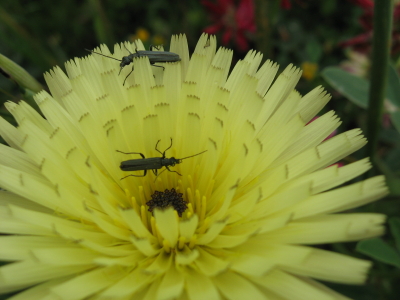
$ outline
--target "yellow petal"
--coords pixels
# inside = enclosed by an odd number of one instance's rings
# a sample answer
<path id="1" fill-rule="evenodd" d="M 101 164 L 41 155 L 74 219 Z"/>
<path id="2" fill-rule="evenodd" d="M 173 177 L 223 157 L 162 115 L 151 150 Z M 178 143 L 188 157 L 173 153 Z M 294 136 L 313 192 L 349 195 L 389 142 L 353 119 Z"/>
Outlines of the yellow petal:
<path id="1" fill-rule="evenodd" d="M 0 277 L 1 275 L 0 284 L 3 286 L 7 286 L 12 288 L 9 291 L 22 289 L 20 287 L 24 287 L 52 279 L 78 273 L 83 272 L 93 267 L 92 265 L 64 266 L 59 266 L 40 264 L 33 262 L 30 260 L 24 260 L 26 261 L 13 263 L 5 266 L 0 269 Z"/>
<path id="2" fill-rule="evenodd" d="M 284 267 L 283 269 L 299 275 L 311 277 L 322 280 L 328 280 L 334 282 L 344 283 L 361 284 L 365 282 L 368 270 L 371 266 L 371 262 L 351 257 L 346 256 L 342 254 L 316 249 L 312 249 L 310 255 L 300 263 L 286 264 L 283 262 Z"/>
<path id="3" fill-rule="evenodd" d="M 250 278 L 256 283 L 261 285 L 274 293 L 281 296 L 285 299 L 301 300 L 305 299 L 309 299 L 332 300 L 347 299 L 349 298 L 339 297 L 326 292 L 324 289 L 319 289 L 318 287 L 310 285 L 310 283 L 303 280 L 303 278 L 290 275 L 284 272 L 278 270 L 274 270 L 262 278 L 254 277 Z"/>
<path id="4" fill-rule="evenodd" d="M 173 299 L 171 298 L 177 297 L 180 295 L 184 287 L 184 278 L 182 273 L 178 271 L 177 270 L 173 265 L 169 270 L 167 270 L 162 280 L 158 289 L 157 295 L 157 299 L 162 300 Z"/>
<path id="5" fill-rule="evenodd" d="M 197 272 L 193 271 L 189 269 L 187 276 L 185 276 L 186 285 L 186 289 L 189 296 L 189 299 L 194 300 L 200 300 L 204 299 L 217 300 L 221 299 L 221 298 L 212 280 L 208 277 Z"/>
<path id="6" fill-rule="evenodd" d="M 93 264 L 93 260 L 98 256 L 98 254 L 89 250 L 80 248 L 70 248 L 59 247 L 56 249 L 33 249 L 32 254 L 35 260 L 41 263 L 55 265 L 88 265 Z M 63 257 L 62 261 L 59 257 Z"/>
<path id="7" fill-rule="evenodd" d="M 272 242 L 303 244 L 317 244 L 337 242 L 352 241 L 373 237 L 380 235 L 384 232 L 384 228 L 383 224 L 386 218 L 385 215 L 379 214 L 347 214 L 325 215 L 307 218 L 297 221 L 291 222 L 285 227 L 270 233 L 266 233 L 263 235 Z"/>
<path id="8" fill-rule="evenodd" d="M 51 292 L 60 298 L 64 300 L 83 299 L 89 296 L 106 288 L 115 282 L 123 276 L 124 272 L 120 268 L 116 267 L 109 267 L 105 268 L 99 268 L 76 277 L 70 280 L 51 288 Z"/>
<path id="9" fill-rule="evenodd" d="M 0 236 L 0 243 L 2 246 L 0 249 L 0 259 L 5 261 L 22 260 L 26 259 L 31 258 L 31 251 L 35 251 L 35 249 L 42 248 L 50 251 L 50 252 L 58 248 L 65 247 L 69 247 L 70 250 L 73 250 L 78 246 L 74 244 L 69 244 L 64 240 L 58 237 L 32 236 L 13 236 Z"/>
<path id="10" fill-rule="evenodd" d="M 220 291 L 226 298 L 230 300 L 251 299 L 257 299 L 264 300 L 269 299 L 264 295 L 249 281 L 238 274 L 233 272 L 226 272 L 217 276 L 213 280 L 214 283 Z"/>

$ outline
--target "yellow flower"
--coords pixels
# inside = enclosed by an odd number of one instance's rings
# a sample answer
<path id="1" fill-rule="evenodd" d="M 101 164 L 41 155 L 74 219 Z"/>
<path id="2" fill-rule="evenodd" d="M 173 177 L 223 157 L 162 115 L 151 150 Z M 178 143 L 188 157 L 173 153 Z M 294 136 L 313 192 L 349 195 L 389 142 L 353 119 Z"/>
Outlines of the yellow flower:
<path id="1" fill-rule="evenodd" d="M 306 61 L 302 63 L 302 71 L 303 69 L 302 77 L 309 81 L 313 80 L 318 70 L 318 64 L 311 62 Z"/>
<path id="2" fill-rule="evenodd" d="M 136 33 L 136 34 L 138 38 L 139 39 L 143 41 L 147 41 L 148 40 L 150 35 L 147 29 L 141 27 L 137 28 Z"/>
<path id="3" fill-rule="evenodd" d="M 340 188 L 334 188 L 370 169 L 369 159 L 364 159 L 343 167 L 328 166 L 362 147 L 366 142 L 358 128 L 323 141 L 341 123 L 332 111 L 307 124 L 331 98 L 319 87 L 302 97 L 294 88 L 302 72 L 290 64 L 277 78 L 278 66 L 269 60 L 259 68 L 262 55 L 252 51 L 229 72 L 233 51 L 222 48 L 216 51 L 216 38 L 202 35 L 190 60 L 185 35 L 172 37 L 170 51 L 180 54 L 181 62 L 161 64 L 165 69 L 150 66 L 147 56 L 135 59 L 134 70 L 123 87 L 123 82 L 132 67 L 126 66 L 120 75 L 117 61 L 95 54 L 66 62 L 67 76 L 58 66 L 44 76 L 52 94 L 42 91 L 35 97 L 45 119 L 24 102 L 6 104 L 18 123 L 17 129 L 1 118 L 0 133 L 11 147 L 0 145 L 0 186 L 7 191 L 1 191 L 0 231 L 9 235 L 0 237 L 0 260 L 12 262 L 0 268 L 0 291 L 4 293 L 26 289 L 10 299 L 317 299 L 347 299 L 322 285 L 315 280 L 359 284 L 365 281 L 370 262 L 311 247 L 315 244 L 355 241 L 383 234 L 384 215 L 370 213 L 338 213 L 373 201 L 387 194 L 384 178 L 379 176 Z M 117 151 L 142 153 L 146 158 L 162 157 L 155 147 L 167 157 L 183 158 L 207 151 L 187 159 L 156 176 L 150 169 L 142 178 L 143 171 L 123 172 L 119 166 L 122 161 L 143 158 L 138 154 L 124 154 Z M 113 55 L 103 46 L 96 50 L 118 59 L 127 54 L 125 47 L 116 44 Z M 126 47 L 133 53 L 136 46 L 127 43 Z M 145 49 L 137 40 L 138 49 Z"/>

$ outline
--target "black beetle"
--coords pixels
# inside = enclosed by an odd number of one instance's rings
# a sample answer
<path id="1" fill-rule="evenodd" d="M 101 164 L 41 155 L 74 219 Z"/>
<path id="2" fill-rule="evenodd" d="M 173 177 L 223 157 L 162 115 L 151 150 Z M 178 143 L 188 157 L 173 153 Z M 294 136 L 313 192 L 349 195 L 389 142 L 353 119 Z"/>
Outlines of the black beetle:
<path id="1" fill-rule="evenodd" d="M 172 157 L 167 159 L 164 153 L 172 147 L 172 137 L 171 139 L 171 143 L 169 147 L 163 152 L 159 151 L 157 147 L 160 141 L 158 140 L 154 149 L 162 155 L 162 157 L 145 158 L 144 154 L 135 152 L 127 153 L 117 150 L 115 151 L 125 154 L 139 154 L 143 159 L 134 159 L 130 160 L 122 161 L 119 168 L 123 171 L 139 171 L 143 170 L 144 171 L 143 175 L 129 175 L 122 178 L 121 179 L 131 176 L 138 177 L 142 177 L 146 176 L 148 170 L 152 170 L 155 175 L 158 176 L 158 169 L 165 167 L 168 171 L 177 173 L 178 175 L 183 176 L 175 170 L 170 170 L 169 166 L 174 166 L 181 163 L 185 159 L 199 155 L 207 151 L 206 150 L 194 155 L 182 158 L 176 158 Z"/>
<path id="2" fill-rule="evenodd" d="M 162 67 L 154 64 L 158 62 L 164 63 L 162 62 L 176 62 L 181 60 L 179 55 L 175 53 L 171 52 L 163 51 L 152 51 L 152 49 L 157 47 L 150 46 L 150 51 L 139 50 L 135 49 L 135 53 L 131 53 L 124 44 L 126 50 L 131 54 L 124 56 L 121 60 L 90 50 L 84 49 L 92 53 L 98 54 L 115 60 L 120 61 L 120 70 L 119 75 L 124 67 L 131 64 L 134 58 L 137 58 L 145 56 L 149 57 L 150 64 L 156 67 L 160 67 L 164 69 L 163 65 Z M 123 86 L 125 84 L 126 80 L 133 71 L 134 67 L 132 65 L 132 70 L 126 77 L 124 81 Z"/>

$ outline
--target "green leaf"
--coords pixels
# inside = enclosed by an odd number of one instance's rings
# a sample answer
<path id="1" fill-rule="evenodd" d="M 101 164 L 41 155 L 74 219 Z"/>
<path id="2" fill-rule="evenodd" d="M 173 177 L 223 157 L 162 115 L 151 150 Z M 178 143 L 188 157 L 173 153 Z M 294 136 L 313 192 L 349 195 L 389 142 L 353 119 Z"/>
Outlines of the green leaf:
<path id="1" fill-rule="evenodd" d="M 397 250 L 400 251 L 400 217 L 393 217 L 389 219 L 389 223 L 388 221 L 391 231 L 391 232 L 395 240 Z"/>
<path id="2" fill-rule="evenodd" d="M 396 196 L 400 196 L 400 178 L 396 176 L 392 173 L 385 173 L 386 181 L 386 183 L 389 189 L 391 195 Z"/>
<path id="3" fill-rule="evenodd" d="M 387 97 L 390 103 L 394 105 L 394 107 L 392 107 L 388 108 L 389 114 L 390 112 L 391 121 L 394 126 L 399 133 L 400 133 L 400 79 L 397 72 L 395 68 L 392 64 L 389 64 L 388 79 Z"/>
<path id="4" fill-rule="evenodd" d="M 395 249 L 390 246 L 380 238 L 375 238 L 367 240 L 361 241 L 357 244 L 356 250 L 377 260 L 400 268 L 400 254 Z"/>
<path id="5" fill-rule="evenodd" d="M 321 74 L 328 83 L 340 93 L 346 97 L 355 104 L 366 109 L 368 105 L 369 83 L 366 79 L 358 77 L 347 72 L 338 67 L 328 67 L 323 70 Z M 393 105 L 400 109 L 400 79 L 394 66 L 390 63 L 388 74 L 388 84 L 386 96 Z M 396 128 L 400 131 L 400 121 L 398 121 Z"/>
<path id="6" fill-rule="evenodd" d="M 392 144 L 396 146 L 394 147 L 400 147 L 400 133 L 394 128 L 386 128 L 380 132 L 380 139 L 386 143 Z"/>
<path id="7" fill-rule="evenodd" d="M 365 109 L 368 107 L 368 103 L 369 83 L 366 79 L 355 76 L 337 67 L 327 67 L 321 73 L 323 77 L 330 85 L 356 105 Z"/>
<path id="8" fill-rule="evenodd" d="M 17 82 L 21 86 L 30 90 L 34 92 L 38 92 L 43 89 L 40 83 L 24 69 L 20 66 L 5 56 L 0 53 L 0 66 L 6 74 Z"/>
<path id="9" fill-rule="evenodd" d="M 386 155 L 385 156 L 384 161 L 387 166 L 390 170 L 392 172 L 395 174 L 397 173 L 400 175 L 400 150 L 400 145 L 396 145 L 398 146 L 391 148 L 393 149 L 388 150 Z M 398 141 L 400 142 L 400 138 Z"/>
<path id="10" fill-rule="evenodd" d="M 322 48 L 320 44 L 315 38 L 311 38 L 306 45 L 305 52 L 306 50 L 306 56 L 308 61 L 315 63 L 319 62 L 320 59 L 322 55 Z"/>
<path id="11" fill-rule="evenodd" d="M 388 78 L 387 97 L 391 103 L 397 107 L 399 110 L 400 106 L 400 79 L 397 72 L 395 68 L 392 64 L 389 64 Z"/>
<path id="12" fill-rule="evenodd" d="M 392 171 L 388 165 L 388 163 L 386 163 L 381 159 L 378 156 L 375 160 L 375 164 L 379 169 L 385 176 L 386 183 L 392 196 L 400 196 L 400 178 L 396 176 L 396 174 Z"/>
<path id="13" fill-rule="evenodd" d="M 107 14 L 105 13 L 105 9 L 102 3 L 102 1 L 98 0 L 90 0 L 89 3 L 93 12 L 92 16 L 94 20 L 94 26 L 95 32 L 100 43 L 104 43 L 108 45 L 112 45 L 115 43 L 112 32 L 112 22 L 107 18 Z"/>
<path id="14" fill-rule="evenodd" d="M 328 282 L 324 282 L 324 286 L 325 285 L 339 293 L 348 297 L 350 298 L 345 298 L 343 299 L 362 300 L 375 300 L 379 299 L 379 294 L 374 286 L 370 284 L 361 285 L 361 286 L 341 284 Z"/>

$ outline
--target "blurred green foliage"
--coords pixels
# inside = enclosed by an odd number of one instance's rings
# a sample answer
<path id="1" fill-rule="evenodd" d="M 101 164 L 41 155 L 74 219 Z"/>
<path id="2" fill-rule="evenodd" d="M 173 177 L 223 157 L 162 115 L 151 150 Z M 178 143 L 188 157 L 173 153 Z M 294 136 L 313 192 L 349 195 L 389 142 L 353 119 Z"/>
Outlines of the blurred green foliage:
<path id="1" fill-rule="evenodd" d="M 48 0 L 31 1 L 15 0 L 3 0 L 0 5 L 0 52 L 22 66 L 43 84 L 42 73 L 57 65 L 61 65 L 70 58 L 86 55 L 84 48 L 93 48 L 102 42 L 112 48 L 114 43 L 132 39 L 140 28 L 146 29 L 150 34 L 149 45 L 153 42 L 152 38 L 159 36 L 168 45 L 171 34 L 186 33 L 190 46 L 192 50 L 203 29 L 213 23 L 199 0 L 180 1 L 174 0 L 170 1 L 154 0 L 149 2 L 136 0 L 121 0 L 113 1 L 107 0 L 67 1 L 60 3 Z M 312 61 L 322 67 L 339 63 L 344 58 L 342 49 L 337 47 L 338 42 L 355 34 L 359 28 L 356 20 L 360 13 L 358 8 L 345 1 L 339 6 L 336 0 L 322 1 L 305 1 L 299 6 L 294 4 L 291 10 L 280 10 L 276 17 L 276 24 L 273 29 L 271 42 L 273 47 L 272 59 L 285 66 L 290 63 L 300 66 L 303 61 Z M 9 90 L 11 84 L 2 79 L 0 85 L 2 89 Z M 242 58 L 245 53 L 237 53 L 236 60 Z M 250 37 L 250 45 L 254 48 L 255 44 Z M 0 99 L 4 101 L 7 97 L 2 94 Z M 232 42 L 228 47 L 236 48 Z M 307 84 L 304 91 L 311 89 Z"/>
<path id="2" fill-rule="evenodd" d="M 136 0 L 92 0 L 80 1 L 74 0 L 58 2 L 47 0 L 30 1 L 26 0 L 2 0 L 0 4 L 0 53 L 20 65 L 44 86 L 43 73 L 57 65 L 63 66 L 64 62 L 74 57 L 87 55 L 85 48 L 91 49 L 104 42 L 111 50 L 114 43 L 142 37 L 146 46 L 164 44 L 166 50 L 169 50 L 169 40 L 172 34 L 184 33 L 187 37 L 190 50 L 193 50 L 202 31 L 213 22 L 208 12 L 199 0 L 142 1 Z M 319 0 L 293 0 L 291 10 L 277 9 L 269 22 L 269 32 L 262 33 L 269 41 L 270 57 L 263 58 L 277 61 L 283 69 L 290 63 L 303 68 L 310 66 L 307 77 L 302 78 L 297 88 L 302 95 L 319 85 L 324 85 L 334 98 L 321 113 L 334 109 L 343 122 L 339 132 L 359 127 L 366 129 L 366 103 L 360 105 L 366 98 L 367 89 L 361 98 L 357 98 L 357 89 L 363 88 L 357 82 L 367 82 L 368 76 L 348 81 L 346 87 L 351 95 L 345 93 L 341 94 L 326 74 L 333 70 L 333 75 L 337 75 L 337 69 L 326 69 L 323 77 L 318 75 L 325 67 L 337 67 L 347 58 L 345 50 L 338 43 L 364 32 L 358 20 L 363 11 L 350 1 Z M 360 209 L 362 211 L 385 213 L 392 217 L 400 217 L 400 187 L 400 167 L 400 134 L 390 122 L 384 119 L 378 151 L 378 172 L 387 175 L 389 185 L 393 186 L 392 194 L 384 199 Z M 371 248 L 363 252 L 372 257 L 376 262 L 368 285 L 359 287 L 329 284 L 332 288 L 355 299 L 398 299 L 400 274 L 396 264 L 385 264 L 377 253 L 377 242 L 392 245 L 398 242 L 389 231 L 383 240 L 369 242 Z M 0 99 L 1 104 L 8 100 L 31 99 L 32 95 L 10 78 L 5 70 L 0 70 Z M 366 259 L 370 258 L 355 251 L 355 243 L 328 245 L 330 250 Z M 354 161 L 366 155 L 361 150 L 345 159 L 345 163 Z M 253 50 L 257 44 L 253 35 L 248 34 L 248 43 Z M 14 122 L 2 105 L 0 115 L 9 121 Z M 233 63 L 244 57 L 245 52 L 235 51 Z M 225 46 L 237 50 L 236 44 L 232 40 Z M 400 112 L 390 111 L 393 118 L 400 119 Z M 216 34 L 221 45 L 223 31 Z M 397 91 L 396 78 L 391 86 Z M 400 131 L 400 121 L 396 125 Z M 395 233 L 398 239 L 398 226 Z"/>

